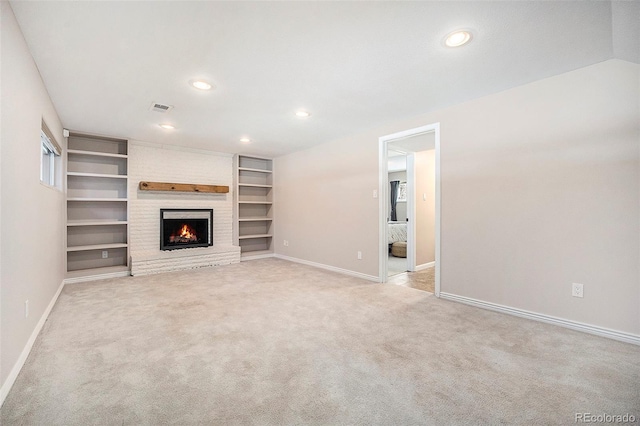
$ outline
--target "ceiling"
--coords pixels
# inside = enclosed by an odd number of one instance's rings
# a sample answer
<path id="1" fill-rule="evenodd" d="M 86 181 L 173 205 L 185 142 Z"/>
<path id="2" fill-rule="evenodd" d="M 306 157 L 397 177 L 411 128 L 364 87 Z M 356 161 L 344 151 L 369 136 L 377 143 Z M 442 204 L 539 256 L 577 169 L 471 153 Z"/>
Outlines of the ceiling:
<path id="1" fill-rule="evenodd" d="M 278 156 L 451 105 L 612 58 L 640 62 L 639 2 L 295 2 L 179 2 L 149 1 L 101 2 L 13 1 L 11 5 L 64 126 L 70 129 L 145 141 L 226 152 Z M 443 36 L 458 28 L 471 28 L 474 38 L 470 44 L 454 49 L 443 47 Z M 196 78 L 209 80 L 217 89 L 199 92 L 187 83 Z M 166 114 L 149 111 L 152 101 L 175 106 Z M 297 118 L 293 113 L 302 107 L 313 115 L 306 119 Z M 159 128 L 160 123 L 172 123 L 177 129 L 170 131 Z M 240 137 L 251 137 L 251 143 L 240 143 Z"/>

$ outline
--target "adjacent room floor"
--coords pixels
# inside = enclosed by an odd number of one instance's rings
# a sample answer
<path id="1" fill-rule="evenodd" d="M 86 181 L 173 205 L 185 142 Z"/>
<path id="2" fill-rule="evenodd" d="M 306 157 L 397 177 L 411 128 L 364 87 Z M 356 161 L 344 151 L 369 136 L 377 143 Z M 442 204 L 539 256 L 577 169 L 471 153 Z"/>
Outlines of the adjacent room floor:
<path id="1" fill-rule="evenodd" d="M 66 286 L 35 344 L 33 350 L 0 412 L 2 425 L 171 424 L 373 424 L 385 425 L 440 424 L 573 424 L 577 413 L 632 414 L 640 418 L 640 347 L 439 299 L 428 293 L 399 285 L 379 284 L 278 259 L 265 259 L 233 265 L 151 276 L 123 278 Z"/>
<path id="2" fill-rule="evenodd" d="M 399 285 L 424 291 L 431 293 L 435 293 L 435 267 L 431 267 L 424 270 L 416 272 L 409 272 L 392 276 L 388 278 L 388 283 L 391 284 Z"/>
<path id="3" fill-rule="evenodd" d="M 408 267 L 408 262 L 407 258 L 396 257 L 390 254 L 388 256 L 388 262 L 387 266 L 388 270 L 388 276 L 396 275 L 407 271 Z"/>

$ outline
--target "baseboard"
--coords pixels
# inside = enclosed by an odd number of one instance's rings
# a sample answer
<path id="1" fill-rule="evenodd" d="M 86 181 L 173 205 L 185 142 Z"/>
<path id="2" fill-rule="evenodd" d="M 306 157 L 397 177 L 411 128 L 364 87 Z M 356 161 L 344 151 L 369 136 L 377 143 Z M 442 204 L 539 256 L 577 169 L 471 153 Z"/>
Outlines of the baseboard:
<path id="1" fill-rule="evenodd" d="M 440 298 L 503 313 L 524 318 L 556 325 L 567 328 L 620 341 L 637 345 L 640 345 L 640 335 L 633 334 L 605 328 L 551 316 L 488 302 L 444 292 L 440 292 Z"/>
<path id="2" fill-rule="evenodd" d="M 124 271 L 120 272 L 116 272 L 104 274 L 100 274 L 73 278 L 68 278 L 64 279 L 63 284 L 71 284 L 92 281 L 107 279 L 111 278 L 126 277 L 130 276 L 132 274 L 128 271 Z"/>
<path id="3" fill-rule="evenodd" d="M 43 327 L 61 292 L 65 284 L 63 281 L 57 290 L 55 294 L 36 325 L 22 352 L 13 367 L 7 378 L 0 389 L 0 407 L 1 407 L 26 361 L 35 341 Z"/>
<path id="4" fill-rule="evenodd" d="M 274 257 L 277 256 L 273 253 L 266 253 L 266 254 L 246 255 L 242 255 L 241 258 L 241 262 L 255 260 Z"/>
<path id="5" fill-rule="evenodd" d="M 361 273 L 328 265 L 291 257 L 277 254 L 273 257 L 289 261 L 319 268 L 355 277 L 360 278 L 371 281 L 379 282 L 379 278 L 376 276 Z"/>
<path id="6" fill-rule="evenodd" d="M 435 266 L 435 261 L 431 262 L 429 262 L 424 264 L 418 265 L 415 267 L 415 271 L 421 271 Z"/>

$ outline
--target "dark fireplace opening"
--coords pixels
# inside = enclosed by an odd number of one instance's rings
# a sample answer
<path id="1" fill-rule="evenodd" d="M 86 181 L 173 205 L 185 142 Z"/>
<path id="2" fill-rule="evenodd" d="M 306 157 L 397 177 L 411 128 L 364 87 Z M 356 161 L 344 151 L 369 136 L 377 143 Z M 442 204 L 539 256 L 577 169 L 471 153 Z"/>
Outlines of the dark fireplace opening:
<path id="1" fill-rule="evenodd" d="M 212 226 L 213 222 L 213 209 L 161 209 L 160 214 L 161 218 L 160 225 L 160 250 L 171 250 L 187 248 L 213 246 Z"/>

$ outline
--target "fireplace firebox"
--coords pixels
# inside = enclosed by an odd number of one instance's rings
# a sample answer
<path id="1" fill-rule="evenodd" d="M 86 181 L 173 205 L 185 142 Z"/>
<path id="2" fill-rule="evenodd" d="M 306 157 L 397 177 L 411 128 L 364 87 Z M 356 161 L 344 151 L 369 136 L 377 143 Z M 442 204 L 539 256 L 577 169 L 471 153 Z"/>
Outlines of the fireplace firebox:
<path id="1" fill-rule="evenodd" d="M 166 250 L 212 246 L 213 244 L 213 209 L 160 209 L 160 250 Z"/>

